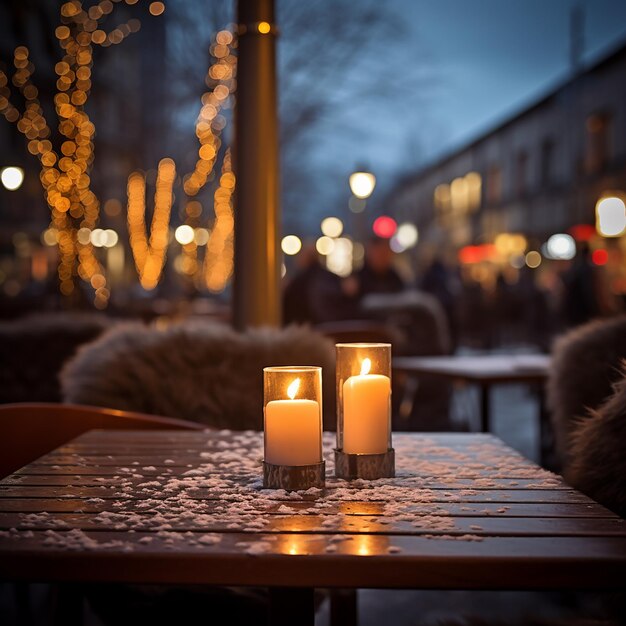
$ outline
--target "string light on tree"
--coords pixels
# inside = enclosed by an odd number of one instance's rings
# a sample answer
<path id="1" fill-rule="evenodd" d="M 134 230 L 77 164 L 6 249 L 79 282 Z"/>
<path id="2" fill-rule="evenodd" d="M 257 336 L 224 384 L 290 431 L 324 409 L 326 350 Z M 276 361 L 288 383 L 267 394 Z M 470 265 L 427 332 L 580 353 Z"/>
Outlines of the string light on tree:
<path id="1" fill-rule="evenodd" d="M 127 188 L 128 200 L 127 219 L 131 249 L 142 287 L 147 290 L 153 290 L 157 285 L 164 265 L 168 241 L 168 233 L 173 195 L 173 186 L 176 173 L 174 161 L 168 158 L 160 160 L 157 172 L 156 188 L 154 200 L 154 211 L 149 236 L 146 231 L 145 215 L 146 199 L 146 185 L 144 173 L 135 172 L 130 175 Z"/>
<path id="2" fill-rule="evenodd" d="M 195 196 L 205 185 L 217 162 L 221 146 L 220 136 L 226 125 L 226 117 L 221 114 L 222 109 L 231 108 L 234 100 L 236 68 L 236 57 L 233 53 L 238 42 L 231 31 L 223 30 L 217 33 L 210 47 L 210 51 L 213 61 L 208 71 L 205 81 L 210 90 L 203 95 L 201 100 L 203 105 L 196 122 L 196 134 L 200 143 L 198 154 L 199 158 L 192 173 L 184 177 L 183 189 L 188 196 Z M 235 186 L 235 177 L 232 171 L 230 150 L 226 149 L 224 153 L 218 187 L 214 193 L 214 211 L 215 217 L 206 245 L 204 261 L 202 268 L 205 286 L 210 292 L 218 293 L 224 290 L 232 274 L 234 249 L 234 222 L 232 202 Z M 197 261 L 197 241 L 183 247 L 183 272 L 191 274 L 200 269 L 200 265 Z"/>
<path id="3" fill-rule="evenodd" d="M 216 293 L 222 292 L 233 272 L 234 242 L 234 223 L 232 199 L 235 187 L 235 176 L 232 171 L 231 154 L 229 148 L 224 158 L 219 185 L 214 194 L 214 203 L 215 221 L 207 245 L 204 263 L 205 282 L 209 291 Z"/>
<path id="4" fill-rule="evenodd" d="M 91 190 L 90 172 L 93 166 L 95 127 L 85 109 L 90 92 L 94 45 L 105 47 L 121 43 L 127 36 L 140 30 L 139 20 L 133 19 L 106 33 L 99 23 L 115 9 L 111 0 L 103 0 L 85 10 L 80 0 L 72 0 L 60 6 L 60 24 L 55 30 L 55 35 L 64 54 L 54 67 L 57 92 L 53 99 L 55 112 L 58 119 L 59 142 L 53 147 L 51 130 L 38 97 L 38 90 L 30 80 L 35 67 L 30 59 L 30 52 L 24 45 L 14 49 L 13 62 L 15 69 L 11 81 L 23 97 L 25 105 L 22 114 L 10 101 L 9 77 L 0 69 L 0 111 L 8 121 L 16 123 L 18 130 L 27 138 L 27 150 L 41 162 L 40 179 L 51 214 L 51 225 L 43 236 L 49 246 L 54 236 L 59 250 L 58 274 L 61 294 L 68 296 L 75 292 L 75 276 L 89 283 L 94 290 L 94 305 L 98 308 L 106 308 L 110 296 L 103 270 L 95 254 L 91 238 L 78 237 L 78 232 L 93 231 L 97 225 L 99 217 L 99 200 Z M 135 4 L 136 0 L 126 0 L 126 4 Z"/>

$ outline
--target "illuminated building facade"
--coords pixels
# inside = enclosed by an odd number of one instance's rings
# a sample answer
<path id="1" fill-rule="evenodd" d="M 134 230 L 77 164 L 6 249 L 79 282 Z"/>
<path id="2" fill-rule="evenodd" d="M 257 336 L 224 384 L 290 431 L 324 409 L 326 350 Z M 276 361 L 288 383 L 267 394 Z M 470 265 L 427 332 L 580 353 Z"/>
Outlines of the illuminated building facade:
<path id="1" fill-rule="evenodd" d="M 519 233 L 540 245 L 553 233 L 566 232 L 575 224 L 594 224 L 596 201 L 610 190 L 626 191 L 626 47 L 622 47 L 560 85 L 533 104 L 460 149 L 401 181 L 387 197 L 386 206 L 399 221 L 411 221 L 420 229 L 420 251 L 430 254 L 436 249 L 455 253 L 464 246 L 493 243 L 500 233 Z"/>

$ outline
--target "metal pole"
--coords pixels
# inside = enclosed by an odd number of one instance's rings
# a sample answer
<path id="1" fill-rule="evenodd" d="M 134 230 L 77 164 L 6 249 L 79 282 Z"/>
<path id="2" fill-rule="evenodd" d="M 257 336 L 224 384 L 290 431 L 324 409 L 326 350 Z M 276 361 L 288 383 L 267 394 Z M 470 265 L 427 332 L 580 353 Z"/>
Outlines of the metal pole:
<path id="1" fill-rule="evenodd" d="M 273 0 L 238 0 L 239 39 L 238 44 L 236 130 L 234 159 L 236 179 L 235 204 L 235 252 L 233 310 L 233 319 L 236 329 L 242 329 L 251 326 L 279 326 L 281 322 L 279 226 L 280 222 L 278 132 L 276 85 L 276 31 Z"/>

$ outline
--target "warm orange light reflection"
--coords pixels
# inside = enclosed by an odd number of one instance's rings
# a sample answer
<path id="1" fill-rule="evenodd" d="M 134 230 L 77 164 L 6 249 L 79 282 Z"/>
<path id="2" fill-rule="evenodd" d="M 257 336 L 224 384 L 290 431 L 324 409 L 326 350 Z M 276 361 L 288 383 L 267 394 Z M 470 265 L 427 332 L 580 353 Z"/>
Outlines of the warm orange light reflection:
<path id="1" fill-rule="evenodd" d="M 303 543 L 299 537 L 288 537 L 286 544 L 286 552 L 291 555 L 306 554 L 307 550 L 305 548 Z"/>
<path id="2" fill-rule="evenodd" d="M 367 503 L 354 502 L 350 503 L 341 503 L 339 509 L 342 514 L 340 528 L 342 532 L 351 534 L 354 539 L 344 542 L 345 550 L 362 556 L 374 554 L 386 553 L 389 543 L 388 535 L 382 533 L 389 532 L 390 528 L 388 524 L 381 524 L 378 520 L 378 516 L 384 514 L 384 505 L 377 503 Z"/>

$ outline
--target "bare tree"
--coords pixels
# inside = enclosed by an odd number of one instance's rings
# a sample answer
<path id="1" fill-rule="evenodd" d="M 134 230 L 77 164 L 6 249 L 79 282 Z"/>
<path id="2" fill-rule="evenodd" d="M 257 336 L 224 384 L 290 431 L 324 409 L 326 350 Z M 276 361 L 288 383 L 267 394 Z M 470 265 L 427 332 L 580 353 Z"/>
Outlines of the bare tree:
<path id="1" fill-rule="evenodd" d="M 325 186 L 333 185 L 339 198 L 345 191 L 340 185 L 354 163 L 345 163 L 345 171 L 338 176 L 337 164 L 323 158 L 324 150 L 330 151 L 337 142 L 354 142 L 357 146 L 364 129 L 359 117 L 363 103 L 379 102 L 382 117 L 371 121 L 372 126 L 381 123 L 383 112 L 392 105 L 398 114 L 412 112 L 423 103 L 422 95 L 431 81 L 421 61 L 399 65 L 389 52 L 397 49 L 408 36 L 400 18 L 385 5 L 373 0 L 310 0 L 277 0 L 279 35 L 278 47 L 280 136 L 282 164 L 282 194 L 284 221 L 291 228 L 307 229 L 316 221 L 319 210 L 332 194 L 320 194 L 320 180 L 328 181 Z M 234 2 L 223 0 L 199 6 L 190 0 L 184 0 L 174 6 L 175 14 L 170 24 L 171 44 L 170 70 L 180 111 L 188 111 L 202 89 L 202 63 L 209 55 L 200 55 L 199 51 L 208 49 L 210 35 L 234 20 Z"/>

